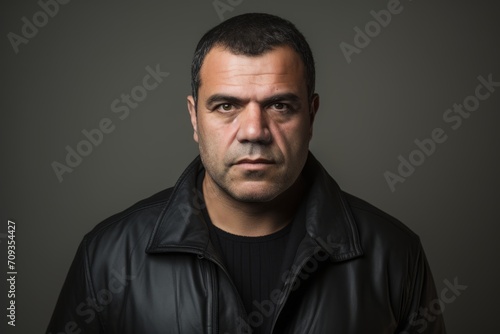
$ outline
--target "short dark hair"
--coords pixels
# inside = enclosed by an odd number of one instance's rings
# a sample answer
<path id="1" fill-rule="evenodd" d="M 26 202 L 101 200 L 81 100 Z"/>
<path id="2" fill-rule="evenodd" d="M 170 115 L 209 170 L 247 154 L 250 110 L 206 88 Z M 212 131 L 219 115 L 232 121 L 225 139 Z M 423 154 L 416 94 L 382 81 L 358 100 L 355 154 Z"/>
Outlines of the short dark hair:
<path id="1" fill-rule="evenodd" d="M 248 13 L 233 17 L 221 23 L 210 30 L 202 37 L 197 46 L 194 55 L 191 68 L 191 79 L 192 95 L 196 104 L 198 91 L 201 84 L 200 72 L 204 59 L 211 49 L 216 46 L 220 46 L 237 55 L 258 56 L 279 46 L 288 46 L 294 49 L 300 56 L 305 66 L 305 73 L 308 98 L 311 99 L 314 93 L 315 85 L 315 67 L 313 55 L 309 45 L 301 32 L 296 28 L 294 24 L 287 20 L 274 15 L 262 13 Z"/>

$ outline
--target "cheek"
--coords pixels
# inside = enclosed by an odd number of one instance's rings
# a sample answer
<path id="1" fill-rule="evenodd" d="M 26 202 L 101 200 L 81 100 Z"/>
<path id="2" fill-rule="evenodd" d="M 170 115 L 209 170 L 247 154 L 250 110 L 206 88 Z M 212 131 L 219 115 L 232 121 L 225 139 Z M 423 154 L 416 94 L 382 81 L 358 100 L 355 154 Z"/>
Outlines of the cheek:
<path id="1" fill-rule="evenodd" d="M 284 154 L 289 156 L 290 159 L 298 158 L 297 154 L 298 154 L 302 151 L 306 151 L 309 146 L 310 137 L 308 121 L 306 120 L 299 120 L 292 123 L 282 124 L 276 127 L 275 136 L 276 143 L 280 146 Z"/>
<path id="2" fill-rule="evenodd" d="M 215 156 L 219 152 L 224 150 L 229 144 L 229 138 L 228 133 L 230 133 L 227 125 L 220 125 L 222 124 L 204 122 L 204 123 L 198 125 L 198 134 L 200 138 L 200 148 L 202 147 L 205 152 L 210 152 L 211 156 Z"/>

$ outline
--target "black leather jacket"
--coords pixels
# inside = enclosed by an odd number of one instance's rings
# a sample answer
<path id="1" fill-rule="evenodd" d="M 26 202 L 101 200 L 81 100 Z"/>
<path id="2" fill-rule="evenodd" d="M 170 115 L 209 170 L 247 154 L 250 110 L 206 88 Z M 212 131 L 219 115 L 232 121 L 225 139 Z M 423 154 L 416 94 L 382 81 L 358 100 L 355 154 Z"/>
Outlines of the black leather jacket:
<path id="1" fill-rule="evenodd" d="M 135 333 L 142 334 L 179 333 L 250 333 L 247 323 L 257 324 L 265 317 L 273 317 L 273 333 L 338 333 L 342 334 L 445 333 L 442 316 L 428 313 L 429 306 L 437 301 L 435 286 L 419 238 L 400 222 L 365 202 L 343 192 L 310 153 L 304 172 L 308 174 L 311 182 L 305 205 L 306 235 L 298 248 L 282 289 L 273 291 L 269 299 L 260 303 L 259 310 L 248 316 L 219 255 L 211 244 L 207 227 L 200 212 L 203 203 L 196 189 L 196 177 L 202 167 L 199 156 L 186 169 L 174 187 L 163 191 L 100 223 L 82 240 L 70 269 L 48 328 L 48 333 Z"/>

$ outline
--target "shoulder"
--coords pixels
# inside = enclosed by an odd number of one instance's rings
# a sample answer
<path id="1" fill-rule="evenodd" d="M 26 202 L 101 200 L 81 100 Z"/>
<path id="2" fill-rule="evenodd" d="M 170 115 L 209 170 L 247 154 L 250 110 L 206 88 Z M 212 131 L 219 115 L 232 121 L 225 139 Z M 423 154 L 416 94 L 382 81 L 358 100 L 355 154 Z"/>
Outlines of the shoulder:
<path id="1" fill-rule="evenodd" d="M 421 246 L 420 239 L 418 235 L 398 219 L 385 212 L 371 204 L 353 195 L 343 192 L 343 195 L 356 223 L 364 247 L 369 245 L 376 246 L 374 245 L 384 246 L 388 248 L 405 249 L 412 248 L 417 251 Z"/>
<path id="2" fill-rule="evenodd" d="M 85 236 L 83 242 L 88 247 L 94 248 L 98 246 L 102 248 L 114 247 L 126 244 L 130 245 L 147 242 L 147 239 L 152 232 L 159 216 L 166 205 L 172 193 L 173 188 L 168 188 L 138 202 L 126 209 L 106 219 L 98 224 L 89 232 Z"/>

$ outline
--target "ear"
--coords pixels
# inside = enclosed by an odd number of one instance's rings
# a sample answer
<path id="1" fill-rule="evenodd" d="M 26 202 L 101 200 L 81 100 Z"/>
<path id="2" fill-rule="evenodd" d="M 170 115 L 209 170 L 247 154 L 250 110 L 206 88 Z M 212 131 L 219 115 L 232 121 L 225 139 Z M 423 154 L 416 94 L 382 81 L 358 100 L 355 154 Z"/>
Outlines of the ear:
<path id="1" fill-rule="evenodd" d="M 190 116 L 191 123 L 194 131 L 193 136 L 194 140 L 198 143 L 198 133 L 197 120 L 197 116 L 196 105 L 193 97 L 191 95 L 187 97 L 187 105 Z"/>
<path id="2" fill-rule="evenodd" d="M 312 139 L 313 133 L 313 125 L 317 111 L 319 110 L 320 100 L 319 95 L 315 93 L 312 98 L 311 101 L 309 108 L 310 124 L 310 140 Z"/>

